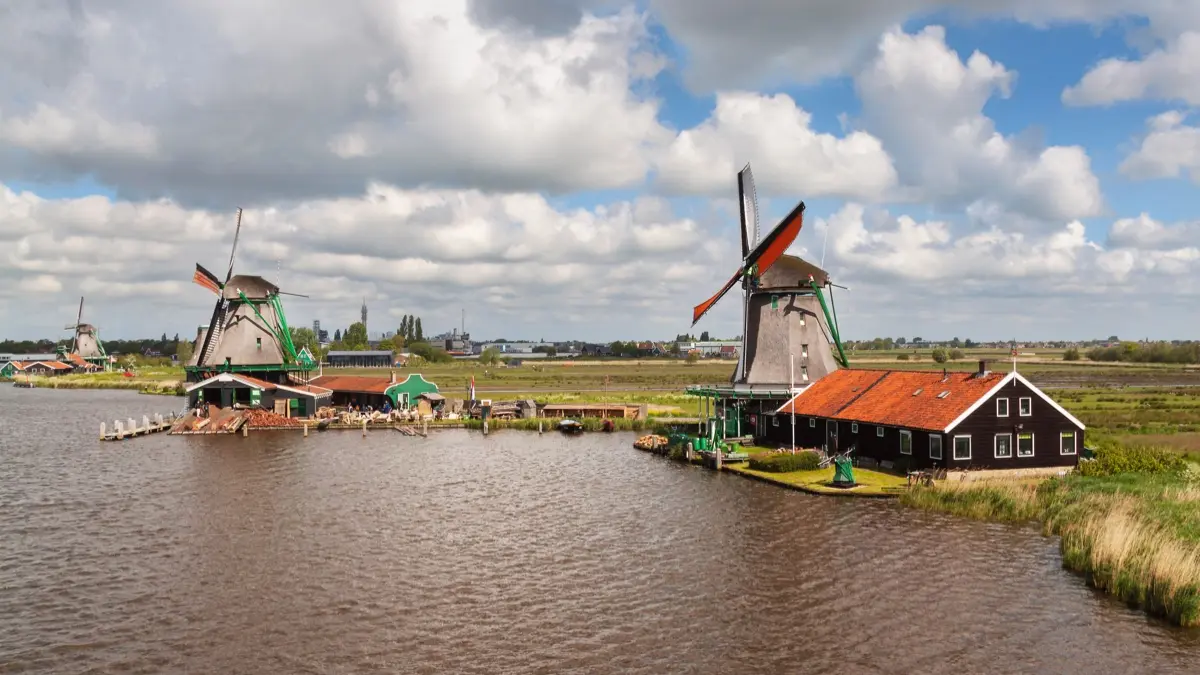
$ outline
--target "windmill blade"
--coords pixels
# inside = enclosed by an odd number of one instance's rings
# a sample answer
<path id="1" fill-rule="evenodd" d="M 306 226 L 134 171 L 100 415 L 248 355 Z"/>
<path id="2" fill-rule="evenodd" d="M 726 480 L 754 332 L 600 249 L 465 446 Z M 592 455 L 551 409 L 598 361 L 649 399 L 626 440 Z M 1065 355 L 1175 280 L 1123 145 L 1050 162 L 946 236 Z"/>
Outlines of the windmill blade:
<path id="1" fill-rule="evenodd" d="M 742 266 L 738 271 L 724 286 L 724 287 L 706 301 L 694 307 L 693 312 L 693 319 L 692 326 L 695 326 L 702 316 L 708 312 L 728 291 L 735 286 L 742 277 L 746 268 Z"/>
<path id="2" fill-rule="evenodd" d="M 800 202 L 749 254 L 743 264 L 725 286 L 709 299 L 693 308 L 693 326 L 744 276 L 747 270 L 757 265 L 757 275 L 762 275 L 772 266 L 794 241 L 803 225 L 803 214 L 806 208 L 804 202 Z"/>
<path id="3" fill-rule="evenodd" d="M 745 268 L 758 265 L 757 274 L 762 275 L 771 267 L 795 240 L 803 225 L 803 216 L 806 206 L 804 202 L 800 202 L 752 251 L 746 261 Z"/>
<path id="4" fill-rule="evenodd" d="M 742 253 L 743 261 L 748 256 L 752 248 L 759 243 L 759 215 L 755 183 L 750 165 L 748 164 L 738 173 L 739 205 L 742 228 L 742 240 L 743 246 Z"/>
<path id="5" fill-rule="evenodd" d="M 232 273 L 238 240 L 240 233 L 243 209 L 239 207 L 237 213 L 237 219 L 233 244 L 226 278 L 225 282 L 227 283 L 232 276 Z"/>
<path id="6" fill-rule="evenodd" d="M 84 302 L 84 297 L 81 296 L 81 299 L 76 322 L 77 325 L 81 323 L 82 313 Z"/>
<path id="7" fill-rule="evenodd" d="M 310 297 L 307 295 L 287 292 L 283 291 L 279 291 L 278 294 L 280 295 L 284 295 L 296 297 L 304 298 L 308 299 Z"/>
<path id="8" fill-rule="evenodd" d="M 81 296 L 80 306 L 78 311 L 77 318 L 72 344 L 71 353 L 76 353 L 78 344 L 79 328 L 81 324 L 82 313 L 84 298 Z"/>
<path id="9" fill-rule="evenodd" d="M 741 251 L 743 261 L 749 254 L 752 246 L 751 235 L 748 224 L 748 213 L 746 201 L 745 183 L 746 175 L 749 171 L 749 164 L 745 168 L 737 174 L 739 205 L 741 244 Z"/>
<path id="10" fill-rule="evenodd" d="M 205 334 L 205 338 L 197 357 L 197 367 L 202 366 L 207 354 L 213 335 L 218 329 L 217 323 L 220 318 L 224 303 L 223 297 L 218 299 L 215 305 L 213 313 L 209 323 L 208 329 Z"/>
<path id="11" fill-rule="evenodd" d="M 193 278 L 194 283 L 210 290 L 216 294 L 221 295 L 221 285 L 217 277 L 201 265 L 197 263 Z"/>

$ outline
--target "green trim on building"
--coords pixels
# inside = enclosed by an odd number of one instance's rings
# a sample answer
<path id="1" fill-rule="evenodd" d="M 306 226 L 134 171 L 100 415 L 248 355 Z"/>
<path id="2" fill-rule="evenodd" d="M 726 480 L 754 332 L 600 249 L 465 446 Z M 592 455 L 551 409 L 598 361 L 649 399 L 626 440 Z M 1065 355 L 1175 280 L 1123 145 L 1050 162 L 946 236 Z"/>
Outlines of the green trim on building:
<path id="1" fill-rule="evenodd" d="M 393 405 L 399 407 L 409 407 L 418 396 L 425 393 L 437 393 L 439 390 L 437 385 L 428 381 L 420 374 L 410 374 L 404 381 L 389 386 L 384 393 L 391 400 Z"/>

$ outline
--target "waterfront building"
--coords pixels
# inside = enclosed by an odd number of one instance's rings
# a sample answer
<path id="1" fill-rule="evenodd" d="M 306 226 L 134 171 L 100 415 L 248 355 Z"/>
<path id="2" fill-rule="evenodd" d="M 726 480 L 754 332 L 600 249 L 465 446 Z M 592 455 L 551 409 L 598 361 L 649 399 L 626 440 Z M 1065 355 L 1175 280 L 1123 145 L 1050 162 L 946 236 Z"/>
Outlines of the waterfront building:
<path id="1" fill-rule="evenodd" d="M 754 417 L 752 428 L 762 443 L 791 446 L 793 415 L 797 447 L 821 448 L 830 454 L 848 452 L 858 459 L 867 458 L 904 470 L 931 469 L 1014 469 L 1076 466 L 1084 444 L 1085 425 L 1016 371 L 1005 374 L 988 371 L 983 360 L 975 373 L 889 370 L 843 369 L 825 376 L 772 413 Z"/>

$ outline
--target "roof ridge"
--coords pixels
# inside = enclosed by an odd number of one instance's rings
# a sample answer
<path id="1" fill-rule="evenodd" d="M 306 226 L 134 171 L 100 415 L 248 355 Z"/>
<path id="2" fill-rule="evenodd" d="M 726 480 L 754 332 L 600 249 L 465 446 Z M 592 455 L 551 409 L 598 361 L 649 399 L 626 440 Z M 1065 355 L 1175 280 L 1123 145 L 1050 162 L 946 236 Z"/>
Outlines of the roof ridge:
<path id="1" fill-rule="evenodd" d="M 883 375 L 871 383 L 855 396 L 842 406 L 835 410 L 834 415 L 838 415 L 847 408 L 866 394 L 877 385 L 889 376 L 893 371 L 882 371 Z"/>

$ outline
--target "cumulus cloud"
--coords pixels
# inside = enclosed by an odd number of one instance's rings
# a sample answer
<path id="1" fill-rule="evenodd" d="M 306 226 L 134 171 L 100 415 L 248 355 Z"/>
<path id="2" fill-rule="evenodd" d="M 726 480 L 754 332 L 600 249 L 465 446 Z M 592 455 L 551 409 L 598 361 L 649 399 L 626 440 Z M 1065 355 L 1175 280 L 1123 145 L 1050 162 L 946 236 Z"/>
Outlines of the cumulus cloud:
<path id="1" fill-rule="evenodd" d="M 664 65 L 651 46 L 644 16 L 629 8 L 600 17 L 581 13 L 564 33 L 546 34 L 482 24 L 468 1 L 297 3 L 278 0 L 232 3 L 209 0 L 172 7 L 131 3 L 83 4 L 73 13 L 60 3 L 42 3 L 5 12 L 0 27 L 0 74 L 5 94 L 0 120 L 0 180 L 92 175 L 134 199 L 171 195 L 187 203 L 231 203 L 235 199 L 299 198 L 360 193 L 371 179 L 397 184 L 437 184 L 520 191 L 616 188 L 640 183 L 648 169 L 647 148 L 671 137 L 658 121 L 658 102 L 636 88 Z"/>
<path id="2" fill-rule="evenodd" d="M 930 26 L 913 35 L 894 27 L 883 35 L 874 58 L 856 77 L 856 87 L 863 102 L 865 126 L 879 137 L 895 159 L 903 197 L 915 201 L 928 201 L 960 208 L 980 199 L 1004 202 L 1011 211 L 1039 218 L 1066 220 L 1099 215 L 1104 207 L 1099 182 L 1092 171 L 1086 150 L 1077 146 L 1029 147 L 998 132 L 982 110 L 992 95 L 1010 96 L 1017 75 L 978 51 L 964 61 L 945 42 L 945 32 L 941 26 Z"/>
<path id="3" fill-rule="evenodd" d="M 728 192 L 732 176 L 749 160 L 764 179 L 756 186 L 766 193 L 801 194 L 812 197 L 831 196 L 879 199 L 895 184 L 896 176 L 891 160 L 878 139 L 863 131 L 855 131 L 843 137 L 814 131 L 810 126 L 811 116 L 786 94 L 762 95 L 751 92 L 727 92 L 718 94 L 715 107 L 709 119 L 694 128 L 682 131 L 664 151 L 656 166 L 660 185 L 671 192 L 712 193 Z"/>
<path id="4" fill-rule="evenodd" d="M 1142 139 L 1139 146 L 1120 164 L 1120 171 L 1125 175 L 1135 179 L 1169 178 L 1178 177 L 1185 172 L 1189 173 L 1193 182 L 1200 184 L 1200 128 L 1184 124 L 1187 115 L 1179 111 L 1169 111 L 1151 118 L 1148 122 L 1148 132 Z"/>

